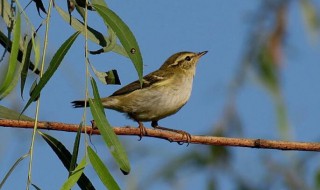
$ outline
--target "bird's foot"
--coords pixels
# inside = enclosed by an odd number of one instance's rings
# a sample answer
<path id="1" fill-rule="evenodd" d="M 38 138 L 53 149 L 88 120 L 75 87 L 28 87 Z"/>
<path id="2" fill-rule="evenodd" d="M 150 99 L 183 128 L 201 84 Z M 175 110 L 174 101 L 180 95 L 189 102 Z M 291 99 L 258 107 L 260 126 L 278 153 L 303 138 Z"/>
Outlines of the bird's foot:
<path id="1" fill-rule="evenodd" d="M 138 125 L 140 132 L 139 137 L 140 137 L 138 141 L 141 141 L 142 137 L 143 136 L 147 134 L 146 128 L 144 126 L 142 122 L 137 122 L 139 123 L 139 127 Z"/>
<path id="2" fill-rule="evenodd" d="M 186 142 L 188 147 L 189 143 L 190 145 L 191 139 L 191 135 L 188 133 L 182 130 L 178 130 L 162 127 L 158 125 L 157 121 L 153 121 L 151 124 L 153 128 L 158 129 L 169 131 L 181 134 L 183 140 L 179 141 L 176 142 L 180 145 L 182 145 Z M 168 140 L 171 142 L 173 142 L 173 139 L 169 138 Z M 184 140 L 185 139 L 187 140 Z"/>
<path id="3" fill-rule="evenodd" d="M 91 126 L 93 130 L 96 129 L 98 129 L 97 124 L 96 126 L 95 120 L 91 120 L 90 123 L 91 121 Z"/>
<path id="4" fill-rule="evenodd" d="M 186 142 L 188 147 L 189 143 L 190 145 L 191 140 L 191 136 L 188 132 L 181 130 L 175 130 L 175 132 L 181 134 L 182 135 L 182 139 L 186 139 L 186 141 L 178 141 L 177 143 L 180 145 L 182 145 Z"/>

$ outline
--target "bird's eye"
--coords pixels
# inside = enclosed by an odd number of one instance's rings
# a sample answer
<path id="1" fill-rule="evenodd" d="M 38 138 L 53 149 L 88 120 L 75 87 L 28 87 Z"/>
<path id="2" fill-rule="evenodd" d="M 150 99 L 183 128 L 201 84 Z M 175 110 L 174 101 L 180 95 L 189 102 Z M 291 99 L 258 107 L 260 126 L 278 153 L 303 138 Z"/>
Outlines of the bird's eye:
<path id="1" fill-rule="evenodd" d="M 190 61 L 191 59 L 190 55 L 189 57 L 188 55 L 185 59 L 186 61 Z"/>

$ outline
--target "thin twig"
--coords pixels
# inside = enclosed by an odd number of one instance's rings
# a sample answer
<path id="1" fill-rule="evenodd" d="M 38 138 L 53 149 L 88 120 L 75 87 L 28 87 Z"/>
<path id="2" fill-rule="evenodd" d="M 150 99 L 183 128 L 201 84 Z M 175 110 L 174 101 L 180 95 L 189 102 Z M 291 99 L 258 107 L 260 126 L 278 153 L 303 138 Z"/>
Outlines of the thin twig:
<path id="1" fill-rule="evenodd" d="M 244 147 L 255 148 L 272 149 L 285 150 L 308 151 L 320 151 L 320 143 L 304 142 L 284 141 L 272 140 L 258 139 L 236 138 L 219 137 L 211 136 L 204 136 L 192 135 L 191 138 L 190 144 L 199 144 L 221 146 L 229 146 Z M 168 131 L 161 130 L 155 129 L 146 129 L 147 134 L 143 137 L 151 137 L 163 139 L 168 140 L 171 142 L 187 142 L 187 138 L 181 134 Z M 49 122 L 43 121 L 38 123 L 38 129 L 53 130 L 71 132 L 77 132 L 78 128 L 78 124 L 71 124 L 56 122 Z M 4 119 L 0 119 L 0 126 L 6 127 L 23 128 L 28 128 L 32 129 L 34 126 L 34 121 L 24 121 Z M 126 135 L 139 136 L 140 132 L 139 128 L 135 127 L 114 127 L 114 130 L 117 135 Z M 98 130 L 94 129 L 90 126 L 85 126 L 82 128 L 82 132 L 86 132 L 89 134 L 93 134 L 98 135 L 100 134 Z"/>

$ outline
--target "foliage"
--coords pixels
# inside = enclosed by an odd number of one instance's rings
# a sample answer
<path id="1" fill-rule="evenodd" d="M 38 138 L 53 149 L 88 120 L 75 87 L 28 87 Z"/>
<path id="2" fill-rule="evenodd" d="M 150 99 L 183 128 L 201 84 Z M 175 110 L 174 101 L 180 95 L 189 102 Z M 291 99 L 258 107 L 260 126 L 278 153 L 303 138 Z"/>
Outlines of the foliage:
<path id="1" fill-rule="evenodd" d="M 6 54 L 10 53 L 6 71 L 0 82 L 0 100 L 7 98 L 20 83 L 21 99 L 27 86 L 26 80 L 34 80 L 34 85 L 29 87 L 30 97 L 21 112 L 17 112 L 0 105 L 0 118 L 5 118 L 27 120 L 34 120 L 22 114 L 34 101 L 41 102 L 41 92 L 48 90 L 47 84 L 51 82 L 62 63 L 65 56 L 73 53 L 71 49 L 78 38 L 85 40 L 85 53 L 83 57 L 85 68 L 91 68 L 96 78 L 106 84 L 121 84 L 116 70 L 100 71 L 90 62 L 90 58 L 105 53 L 130 59 L 140 80 L 143 75 L 143 60 L 138 43 L 133 33 L 127 25 L 115 11 L 108 7 L 104 0 L 91 0 L 92 4 L 86 4 L 86 1 L 76 0 L 67 0 L 68 7 L 67 11 L 57 5 L 54 8 L 67 25 L 61 27 L 70 27 L 74 32 L 61 45 L 49 61 L 39 62 L 42 55 L 44 60 L 49 58 L 45 55 L 46 50 L 40 55 L 39 34 L 43 27 L 42 23 L 36 29 L 30 21 L 25 9 L 34 9 L 30 7 L 22 8 L 19 1 L 3 0 L 0 4 L 0 14 L 9 32 L 0 31 L 0 42 L 4 50 L 2 61 Z M 242 136 L 242 122 L 236 106 L 236 100 L 242 87 L 247 83 L 249 74 L 253 73 L 255 79 L 270 97 L 277 117 L 277 128 L 281 137 L 289 140 L 291 127 L 288 120 L 288 113 L 281 82 L 283 61 L 286 56 L 285 52 L 289 12 L 294 1 L 285 1 L 278 0 L 261 2 L 261 8 L 254 14 L 247 40 L 249 46 L 245 49 L 242 61 L 239 65 L 239 69 L 233 79 L 225 109 L 220 121 L 213 130 L 207 132 L 214 136 Z M 268 155 L 263 156 L 261 162 L 268 171 L 264 176 L 264 181 L 257 183 L 249 181 L 239 173 L 236 172 L 232 166 L 235 156 L 233 152 L 225 147 L 205 147 L 203 148 L 192 148 L 185 154 L 164 163 L 162 167 L 147 179 L 138 179 L 144 182 L 138 189 L 148 189 L 156 180 L 165 180 L 173 184 L 178 180 L 179 173 L 190 169 L 194 173 L 207 173 L 207 189 L 218 189 L 219 177 L 224 172 L 229 174 L 237 189 L 270 189 L 274 186 L 270 182 L 283 179 L 283 186 L 289 189 L 320 189 L 320 168 L 316 169 L 312 185 L 306 183 L 306 160 L 313 156 L 308 155 L 290 160 L 291 156 L 287 156 L 280 162 Z M 85 170 L 91 165 L 103 185 L 109 189 L 120 189 L 112 172 L 89 144 L 87 136 L 81 138 L 80 129 L 75 139 L 72 155 L 64 143 L 53 137 L 39 131 L 39 133 L 54 152 L 67 170 L 68 175 L 65 182 L 61 185 L 61 189 L 70 189 L 77 183 L 81 189 L 95 189 L 91 176 L 85 175 Z M 86 74 L 87 83 L 91 82 L 93 95 L 89 98 L 86 91 L 85 96 L 89 99 L 91 113 L 101 134 L 101 138 L 104 142 L 117 166 L 124 174 L 128 174 L 131 168 L 125 148 L 113 131 L 106 117 L 99 99 L 99 94 L 95 81 L 88 71 Z M 301 0 L 299 5 L 306 27 L 313 38 L 317 37 L 320 25 L 319 12 L 312 0 Z M 49 25 L 50 17 L 48 17 L 51 8 L 46 9 L 43 0 L 33 0 L 39 17 L 44 17 L 43 23 Z M 88 15 L 95 15 L 103 22 L 107 32 L 98 31 L 87 19 Z M 1 181 L 0 189 L 20 162 L 33 155 L 29 152 L 18 159 Z M 85 152 L 78 163 L 80 143 L 80 139 L 85 139 Z M 99 48 L 89 51 L 87 46 L 88 42 Z M 81 121 L 80 128 L 86 120 L 85 116 Z M 36 189 L 38 184 L 32 184 Z M 48 43 L 44 39 L 43 44 Z"/>
<path id="2" fill-rule="evenodd" d="M 129 57 L 132 61 L 137 71 L 140 81 L 142 78 L 143 72 L 141 52 L 133 34 L 129 28 L 116 13 L 109 9 L 103 1 L 96 0 L 94 6 L 87 5 L 81 1 L 68 1 L 69 11 L 69 15 L 58 6 L 55 7 L 59 14 L 77 31 L 67 39 L 56 52 L 48 65 L 47 70 L 43 70 L 45 62 L 42 61 L 40 70 L 36 64 L 34 66 L 30 57 L 32 49 L 35 55 L 33 62 L 38 63 L 39 57 L 39 46 L 35 43 L 38 30 L 43 26 L 41 24 L 36 31 L 29 21 L 27 14 L 22 9 L 19 1 L 11 2 L 4 0 L 0 5 L 1 15 L 10 33 L 12 32 L 14 36 L 11 43 L 10 36 L 6 37 L 1 31 L 1 44 L 10 54 L 7 73 L 4 81 L 0 83 L 0 99 L 4 98 L 16 87 L 19 76 L 21 76 L 21 94 L 22 98 L 26 80 L 29 74 L 28 68 L 38 75 L 38 82 L 34 82 L 30 89 L 30 97 L 20 114 L 5 107 L 1 106 L 2 118 L 30 119 L 22 114 L 34 101 L 41 101 L 40 93 L 46 89 L 46 85 L 55 73 L 80 33 L 84 36 L 86 41 L 90 40 L 102 47 L 101 51 L 92 51 L 92 54 L 106 53 L 112 50 L 122 56 Z M 74 153 L 72 156 L 62 143 L 50 136 L 39 132 L 64 164 L 69 171 L 69 177 L 62 187 L 62 189 L 70 189 L 78 180 L 78 185 L 83 189 L 90 189 L 94 188 L 89 180 L 84 176 L 83 171 L 86 165 L 87 155 L 82 159 L 81 163 L 77 166 L 76 161 L 78 156 L 79 136 L 75 142 Z M 98 101 L 94 101 L 90 100 L 93 106 L 91 110 L 104 139 L 121 170 L 127 175 L 130 171 L 130 166 L 127 156 L 123 147 L 107 121 L 101 105 Z M 92 12 L 92 14 L 99 14 L 104 21 L 109 33 L 108 37 L 87 25 L 86 16 L 82 17 L 83 22 L 71 16 L 71 13 L 76 6 L 78 13 L 82 15 L 87 14 L 88 10 L 93 11 L 93 7 L 98 12 Z M 108 84 L 119 84 L 120 82 L 116 70 L 109 71 L 105 73 L 97 70 L 90 64 L 94 72 L 100 80 Z M 35 1 L 35 4 L 40 17 L 40 12 L 45 13 L 47 17 L 44 21 L 46 24 L 46 35 L 47 37 L 50 18 L 51 6 L 46 10 L 42 0 Z M 92 149 L 88 149 L 91 163 L 99 175 L 102 166 L 106 172 L 106 167 Z M 30 40 L 24 40 L 20 38 L 21 32 L 21 10 L 23 14 L 23 19 L 31 27 L 27 29 L 31 31 L 25 38 Z M 100 175 L 101 180 L 110 188 L 113 189 L 118 185 L 113 181 L 111 186 L 107 185 L 111 176 Z M 92 80 L 93 90 L 95 99 L 99 99 L 97 88 L 93 78 Z M 43 60 L 45 60 L 47 42 L 45 38 L 44 45 Z M 30 154 L 32 163 L 33 146 L 32 144 Z M 84 57 L 88 60 L 88 51 L 86 48 L 86 53 Z M 11 169 L 6 178 L 12 173 Z M 31 183 L 28 183 L 27 188 L 28 190 Z M 31 174 L 31 166 L 28 173 Z M 116 43 L 119 38 L 120 44 Z M 16 10 L 14 13 L 10 10 Z M 25 44 L 20 47 L 19 44 Z M 105 125 L 109 126 L 106 129 Z M 31 184 L 35 187 L 37 185 Z"/>

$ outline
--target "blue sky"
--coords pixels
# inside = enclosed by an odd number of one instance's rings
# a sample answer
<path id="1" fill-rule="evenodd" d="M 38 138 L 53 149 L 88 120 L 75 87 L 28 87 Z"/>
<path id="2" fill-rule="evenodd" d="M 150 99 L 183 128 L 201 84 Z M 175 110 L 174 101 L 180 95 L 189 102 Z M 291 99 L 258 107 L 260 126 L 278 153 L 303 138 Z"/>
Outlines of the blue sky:
<path id="1" fill-rule="evenodd" d="M 209 51 L 200 61 L 198 66 L 191 98 L 187 105 L 176 114 L 160 121 L 159 124 L 165 127 L 186 130 L 192 134 L 205 135 L 218 123 L 222 116 L 230 83 L 239 66 L 247 44 L 249 24 L 260 1 L 205 1 L 197 2 L 189 0 L 181 1 L 170 1 L 166 0 L 157 2 L 132 0 L 127 2 L 106 2 L 128 25 L 137 38 L 143 57 L 145 74 L 157 69 L 169 56 L 180 51 Z M 317 127 L 319 116 L 319 103 L 320 88 L 317 82 L 319 78 L 319 42 L 313 43 L 304 24 L 298 3 L 291 3 L 290 9 L 284 62 L 281 72 L 281 81 L 285 101 L 287 106 L 292 138 L 301 141 L 314 141 L 319 138 Z M 48 84 L 41 96 L 40 120 L 74 123 L 80 123 L 83 109 L 72 109 L 70 102 L 84 97 L 84 41 L 82 35 L 74 45 L 56 74 Z M 111 169 L 117 181 L 123 189 L 128 189 L 136 184 L 140 186 L 144 179 L 152 175 L 167 161 L 194 149 L 200 148 L 205 145 L 180 146 L 161 140 L 147 138 L 137 141 L 139 137 L 120 137 L 128 151 L 133 173 L 124 177 L 113 162 L 100 137 L 92 137 L 92 141 L 97 148 L 99 154 Z M 242 122 L 244 137 L 275 139 L 279 138 L 273 103 L 268 93 L 251 76 L 237 97 L 237 109 Z M 44 189 L 58 189 L 67 177 L 67 172 L 47 144 L 38 135 L 34 153 L 33 183 Z M 0 164 L 0 178 L 17 158 L 28 151 L 31 140 L 31 130 L 1 129 Z M 257 150 L 242 148 L 229 148 L 235 152 L 236 157 L 233 168 L 249 180 L 252 173 L 261 176 L 263 172 L 257 162 L 262 156 L 270 154 L 277 159 L 284 153 L 279 151 Z M 137 79 L 133 66 L 129 60 L 113 53 L 91 56 L 89 61 L 102 71 L 117 69 L 123 85 Z M 169 188 L 182 189 L 205 188 L 206 173 L 194 173 L 186 169 L 186 173 L 179 173 L 180 180 L 173 186 L 164 181 L 157 181 L 146 189 L 158 189 Z M 53 9 L 50 30 L 49 49 L 50 58 L 63 41 L 74 32 Z M 26 186 L 28 160 L 24 160 L 7 182 L 4 189 L 22 189 Z M 129 120 L 121 114 L 108 109 L 106 113 L 111 124 L 115 126 L 138 125 L 134 122 Z M 75 135 L 70 133 L 56 132 L 47 132 L 60 140 L 71 150 Z M 15 98 L 19 92 L 19 88 L 15 93 L 0 104 L 10 107 L 22 106 L 27 102 Z M 100 96 L 108 96 L 120 86 L 105 86 L 99 83 Z M 88 24 L 102 32 L 106 29 L 101 20 L 91 16 Z M 103 186 L 90 167 L 85 172 L 99 190 Z M 228 189 L 235 188 L 228 178 L 222 177 L 218 184 Z M 37 26 L 40 22 L 33 4 L 28 9 Z M 34 105 L 27 110 L 26 115 L 34 116 Z M 65 2 L 55 2 L 66 11 Z M 91 43 L 89 49 L 94 50 L 99 47 Z M 303 153 L 295 152 L 291 154 L 299 157 Z M 318 166 L 314 159 L 309 165 Z M 89 113 L 88 120 L 92 119 Z M 144 125 L 150 127 L 150 123 Z M 245 164 L 249 160 L 251 164 Z M 310 175 L 314 172 L 310 169 Z M 259 182 L 253 179 L 253 183 Z"/>

